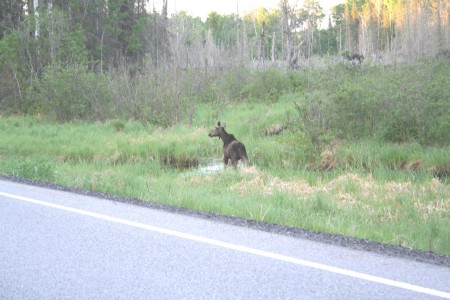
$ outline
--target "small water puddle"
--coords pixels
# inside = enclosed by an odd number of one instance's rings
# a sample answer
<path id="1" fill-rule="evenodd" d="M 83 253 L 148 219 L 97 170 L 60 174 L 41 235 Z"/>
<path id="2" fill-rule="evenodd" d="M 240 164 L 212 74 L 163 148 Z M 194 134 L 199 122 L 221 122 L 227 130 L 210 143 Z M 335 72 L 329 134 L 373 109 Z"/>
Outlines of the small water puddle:
<path id="1" fill-rule="evenodd" d="M 220 158 L 210 158 L 199 162 L 199 164 L 197 168 L 197 172 L 201 174 L 212 174 L 216 173 L 221 172 L 224 170 L 224 164 L 222 159 Z"/>
<path id="2" fill-rule="evenodd" d="M 223 161 L 221 158 L 206 158 L 208 159 L 203 159 L 199 161 L 198 165 L 196 168 L 192 168 L 185 171 L 180 174 L 181 176 L 196 175 L 194 174 L 203 175 L 209 175 L 221 172 L 224 170 L 224 166 Z"/>

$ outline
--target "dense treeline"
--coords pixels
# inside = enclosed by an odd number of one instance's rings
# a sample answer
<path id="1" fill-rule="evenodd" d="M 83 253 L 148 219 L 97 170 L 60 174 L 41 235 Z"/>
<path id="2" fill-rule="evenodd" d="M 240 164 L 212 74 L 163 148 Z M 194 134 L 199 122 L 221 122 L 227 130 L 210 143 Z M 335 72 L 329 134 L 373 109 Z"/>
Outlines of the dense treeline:
<path id="1" fill-rule="evenodd" d="M 425 55 L 445 55 L 449 51 L 450 37 L 449 15 L 450 7 L 448 1 L 438 0 L 401 1 L 397 0 L 349 0 L 332 8 L 331 12 L 327 17 L 318 0 L 305 0 L 302 6 L 293 5 L 287 0 L 280 0 L 278 9 L 269 10 L 262 8 L 239 15 L 221 15 L 212 11 L 205 22 L 198 18 L 193 18 L 183 11 L 168 17 L 168 0 L 163 0 L 163 6 L 160 12 L 146 0 L 4 0 L 0 6 L 0 38 L 2 42 L 2 61 L 15 58 L 17 63 L 27 65 L 30 75 L 36 75 L 48 64 L 56 62 L 64 64 L 87 63 L 92 71 L 103 71 L 113 68 L 125 68 L 133 72 L 141 71 L 149 63 L 158 67 L 176 64 L 181 67 L 209 68 L 237 63 L 244 64 L 254 61 L 286 62 L 291 68 L 313 55 L 332 55 L 346 52 L 363 54 L 368 58 L 377 60 L 385 58 L 413 61 Z M 7 56 L 8 52 L 13 52 L 15 57 Z"/>
<path id="2" fill-rule="evenodd" d="M 4 113 L 45 115 L 63 121 L 78 119 L 101 120 L 115 118 L 133 118 L 142 122 L 168 126 L 181 121 L 191 122 L 197 104 L 244 100 L 275 101 L 282 93 L 305 92 L 305 84 L 312 86 L 304 67 L 317 65 L 317 57 L 324 57 L 322 61 L 336 62 L 336 57 L 357 53 L 365 55 L 364 64 L 416 62 L 426 57 L 443 57 L 444 65 L 448 65 L 450 46 L 450 6 L 448 1 L 438 0 L 400 1 L 392 0 L 349 0 L 332 8 L 331 14 L 327 16 L 317 0 L 305 0 L 300 7 L 287 0 L 280 0 L 277 9 L 269 10 L 262 8 L 243 14 L 221 15 L 212 11 L 204 22 L 183 12 L 168 16 L 168 0 L 163 1 L 162 8 L 154 8 L 148 0 L 6 0 L 0 3 L 0 111 Z M 449 99 L 447 94 L 438 92 L 445 87 L 445 70 L 439 69 L 438 78 L 429 78 L 413 87 L 405 87 L 397 93 L 395 86 L 385 90 L 397 94 L 396 99 L 389 98 L 382 108 L 393 107 L 389 102 L 420 98 L 419 104 L 427 103 L 422 108 L 423 117 L 438 110 L 440 117 Z M 360 93 L 368 88 L 364 86 L 351 93 L 358 93 L 358 107 L 374 106 L 379 100 Z M 328 91 L 342 97 L 341 104 L 354 94 L 346 94 L 356 80 L 335 87 Z M 432 104 L 425 93 L 432 90 L 437 105 Z M 414 95 L 416 86 L 421 86 L 419 94 Z M 331 74 L 327 79 L 332 80 L 337 76 Z M 340 72 L 338 67 L 328 72 Z M 292 71 L 279 71 L 286 68 Z"/>

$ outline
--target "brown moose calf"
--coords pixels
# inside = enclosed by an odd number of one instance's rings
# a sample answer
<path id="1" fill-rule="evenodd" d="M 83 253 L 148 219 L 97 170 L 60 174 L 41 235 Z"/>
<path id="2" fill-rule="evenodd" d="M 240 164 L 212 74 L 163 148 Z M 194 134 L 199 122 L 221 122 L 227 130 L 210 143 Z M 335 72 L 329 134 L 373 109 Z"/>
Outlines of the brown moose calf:
<path id="1" fill-rule="evenodd" d="M 245 147 L 243 143 L 238 141 L 232 134 L 228 134 L 225 130 L 225 126 L 221 125 L 219 120 L 216 127 L 207 135 L 210 137 L 218 137 L 222 140 L 224 144 L 223 148 L 224 156 L 224 162 L 225 166 L 227 165 L 229 160 L 231 159 L 231 164 L 235 170 L 240 159 L 246 168 L 248 164 L 248 158 Z"/>

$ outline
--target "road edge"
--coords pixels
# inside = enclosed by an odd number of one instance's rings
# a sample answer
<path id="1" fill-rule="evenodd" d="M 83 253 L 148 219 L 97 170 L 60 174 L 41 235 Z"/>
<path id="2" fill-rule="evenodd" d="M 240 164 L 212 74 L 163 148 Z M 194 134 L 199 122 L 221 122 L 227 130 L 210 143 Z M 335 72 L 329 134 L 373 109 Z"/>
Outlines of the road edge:
<path id="1" fill-rule="evenodd" d="M 450 267 L 450 256 L 439 254 L 429 251 L 425 251 L 371 241 L 369 240 L 308 230 L 295 227 L 291 227 L 232 216 L 225 216 L 209 212 L 198 211 L 176 206 L 158 203 L 150 201 L 104 193 L 96 191 L 78 189 L 47 182 L 28 179 L 0 173 L 0 180 L 2 180 L 73 193 L 144 207 L 205 219 L 237 226 L 245 227 L 261 231 L 297 238 L 305 239 L 317 242 L 344 247 L 352 249 L 396 257 L 439 266 Z"/>

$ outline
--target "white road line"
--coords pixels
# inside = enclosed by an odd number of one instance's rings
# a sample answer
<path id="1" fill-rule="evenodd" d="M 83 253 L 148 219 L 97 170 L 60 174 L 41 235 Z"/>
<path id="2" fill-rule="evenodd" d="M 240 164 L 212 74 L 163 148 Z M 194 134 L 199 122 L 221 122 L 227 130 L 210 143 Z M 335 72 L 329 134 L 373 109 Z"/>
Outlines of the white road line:
<path id="1" fill-rule="evenodd" d="M 326 265 L 296 258 L 282 255 L 239 245 L 190 234 L 140 223 L 87 211 L 29 198 L 2 192 L 0 192 L 0 196 L 36 204 L 43 206 L 54 208 L 81 215 L 92 217 L 98 219 L 134 227 L 164 234 L 194 241 L 246 253 L 307 267 L 364 280 L 425 294 L 450 299 L 450 293 L 389 279 L 349 270 Z"/>

